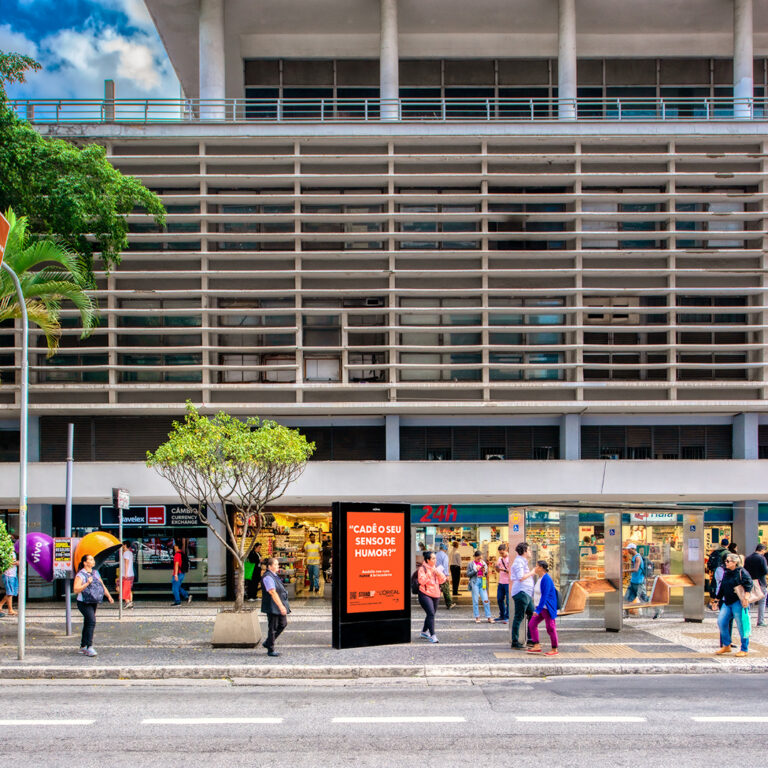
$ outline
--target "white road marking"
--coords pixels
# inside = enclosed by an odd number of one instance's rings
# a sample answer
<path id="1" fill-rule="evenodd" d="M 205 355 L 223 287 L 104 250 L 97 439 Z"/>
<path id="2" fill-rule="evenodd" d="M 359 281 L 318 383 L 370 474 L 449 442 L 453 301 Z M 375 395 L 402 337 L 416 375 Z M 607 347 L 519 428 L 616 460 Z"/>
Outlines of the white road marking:
<path id="1" fill-rule="evenodd" d="M 202 725 L 211 724 L 215 725 L 222 724 L 279 724 L 283 722 L 283 718 L 258 717 L 192 717 L 188 718 L 147 718 L 142 721 L 142 725 Z"/>
<path id="2" fill-rule="evenodd" d="M 691 717 L 692 721 L 703 723 L 768 723 L 768 716 L 695 716 Z"/>
<path id="3" fill-rule="evenodd" d="M 73 726 L 90 725 L 94 723 L 94 720 L 80 719 L 59 719 L 55 720 L 51 719 L 0 719 L 0 726 L 5 726 L 9 727 L 18 726 Z"/>
<path id="4" fill-rule="evenodd" d="M 517 722 L 538 723 L 639 723 L 646 722 L 646 718 L 637 716 L 614 716 L 606 715 L 584 716 L 580 715 L 568 716 L 532 715 L 534 716 L 516 716 Z"/>
<path id="5" fill-rule="evenodd" d="M 333 723 L 361 724 L 378 723 L 459 723 L 466 722 L 466 718 L 459 716 L 372 716 L 368 717 L 336 717 L 332 719 Z"/>

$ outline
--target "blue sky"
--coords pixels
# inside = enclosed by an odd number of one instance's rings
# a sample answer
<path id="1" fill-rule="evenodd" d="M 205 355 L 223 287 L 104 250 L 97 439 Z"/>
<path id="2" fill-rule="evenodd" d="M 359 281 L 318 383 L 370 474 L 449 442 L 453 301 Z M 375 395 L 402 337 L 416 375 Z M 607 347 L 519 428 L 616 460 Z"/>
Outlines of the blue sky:
<path id="1" fill-rule="evenodd" d="M 31 55 L 43 65 L 43 70 L 30 76 L 26 83 L 8 88 L 11 98 L 102 98 L 104 79 L 115 79 L 118 98 L 179 98 L 179 84 L 142 0 L 0 0 L 0 50 L 7 52 L 13 51 Z"/>

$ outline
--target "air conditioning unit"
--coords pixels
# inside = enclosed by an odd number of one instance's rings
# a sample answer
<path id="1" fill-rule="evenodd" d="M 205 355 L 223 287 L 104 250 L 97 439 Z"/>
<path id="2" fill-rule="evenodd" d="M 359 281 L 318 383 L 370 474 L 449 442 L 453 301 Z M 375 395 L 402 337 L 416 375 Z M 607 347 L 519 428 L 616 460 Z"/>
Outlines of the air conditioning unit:
<path id="1" fill-rule="evenodd" d="M 636 308 L 639 304 L 638 298 L 634 297 L 585 297 L 584 304 L 586 308 L 592 307 L 599 308 L 594 312 L 586 311 L 584 324 L 607 325 L 640 325 L 640 319 L 639 312 L 629 311 L 631 307 Z M 627 308 L 627 312 L 617 311 L 609 312 L 600 310 L 610 307 L 618 309 Z"/>
<path id="2" fill-rule="evenodd" d="M 383 307 L 385 302 L 384 297 L 365 297 L 365 307 Z"/>

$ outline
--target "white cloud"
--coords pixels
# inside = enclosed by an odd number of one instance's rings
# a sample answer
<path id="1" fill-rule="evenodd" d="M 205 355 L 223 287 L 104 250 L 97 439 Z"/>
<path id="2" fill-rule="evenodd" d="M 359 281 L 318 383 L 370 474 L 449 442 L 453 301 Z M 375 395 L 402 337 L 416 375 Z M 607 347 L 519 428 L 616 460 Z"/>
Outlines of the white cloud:
<path id="1" fill-rule="evenodd" d="M 128 19 L 131 24 L 137 27 L 148 30 L 154 30 L 154 25 L 150 15 L 146 7 L 144 0 L 100 0 L 100 4 L 104 7 L 113 9 L 123 13 Z"/>
<path id="2" fill-rule="evenodd" d="M 137 30 L 130 34 L 123 34 L 110 26 L 88 24 L 84 29 L 62 29 L 44 38 L 37 44 L 12 30 L 8 25 L 0 26 L 0 50 L 14 50 L 32 55 L 43 65 L 43 72 L 30 74 L 27 84 L 8 88 L 10 96 L 17 98 L 100 98 L 103 94 L 103 80 L 108 79 L 116 80 L 117 98 L 175 98 L 179 91 L 178 81 L 157 35 L 152 31 Z M 133 0 L 113 0 L 127 5 Z"/>

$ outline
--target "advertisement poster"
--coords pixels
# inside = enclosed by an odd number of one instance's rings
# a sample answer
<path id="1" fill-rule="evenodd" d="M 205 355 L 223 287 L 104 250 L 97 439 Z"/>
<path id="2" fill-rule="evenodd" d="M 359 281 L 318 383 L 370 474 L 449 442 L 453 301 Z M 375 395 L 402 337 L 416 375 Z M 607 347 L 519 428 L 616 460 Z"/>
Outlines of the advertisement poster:
<path id="1" fill-rule="evenodd" d="M 404 516 L 398 513 L 372 512 L 350 512 L 346 517 L 347 569 L 347 613 L 361 613 L 404 610 L 406 602 L 403 573 L 405 566 L 405 549 Z"/>
<path id="2" fill-rule="evenodd" d="M 72 558 L 73 554 L 72 549 L 72 540 L 69 538 L 54 538 L 53 565 L 53 576 L 55 579 L 68 578 L 72 578 Z"/>

